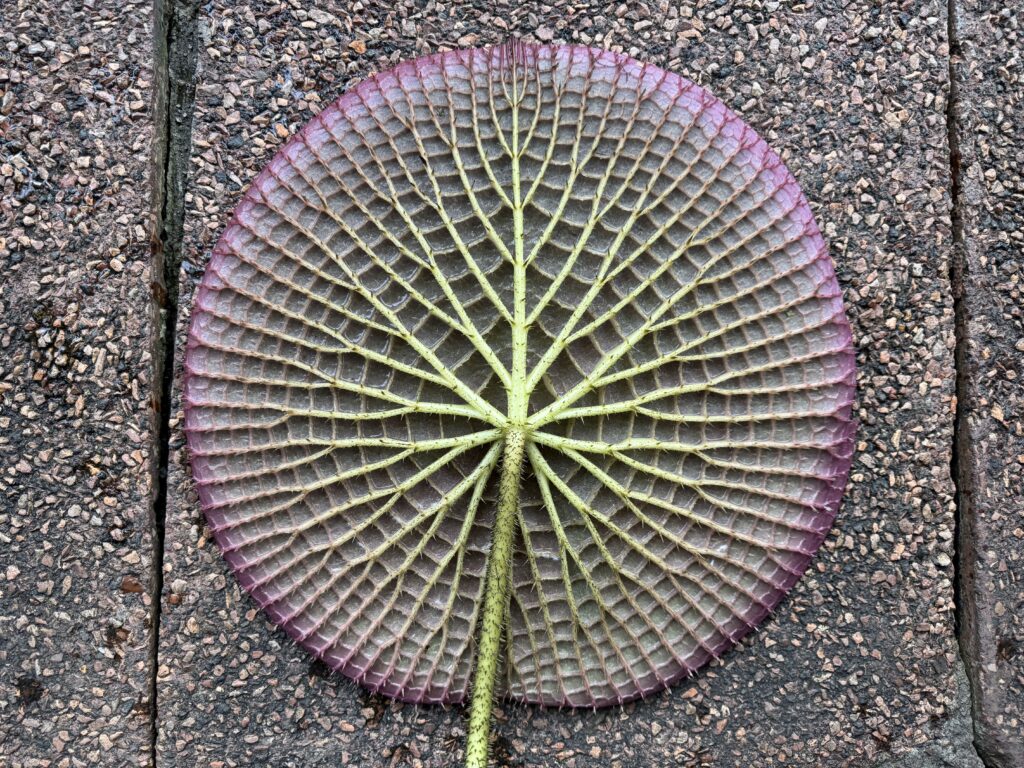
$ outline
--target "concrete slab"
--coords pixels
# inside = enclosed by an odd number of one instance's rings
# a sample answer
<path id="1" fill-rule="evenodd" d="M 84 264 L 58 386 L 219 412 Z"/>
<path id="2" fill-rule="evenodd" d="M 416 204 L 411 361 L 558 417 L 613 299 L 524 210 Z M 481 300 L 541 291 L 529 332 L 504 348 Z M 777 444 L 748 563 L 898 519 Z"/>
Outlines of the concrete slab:
<path id="1" fill-rule="evenodd" d="M 718 2 L 591 4 L 499 3 L 491 14 L 478 5 L 324 1 L 313 10 L 261 0 L 243 5 L 214 0 L 200 19 L 203 37 L 188 206 L 179 345 L 187 327 L 187 307 L 206 258 L 241 191 L 287 137 L 355 80 L 404 58 L 450 46 L 495 43 L 514 33 L 527 38 L 610 46 L 697 79 L 740 113 L 782 154 L 806 190 L 832 246 L 858 341 L 860 433 L 852 481 L 835 530 L 803 581 L 764 628 L 719 663 L 657 697 L 619 709 L 577 713 L 506 707 L 497 728 L 496 763 L 502 766 L 834 766 L 913 765 L 939 749 L 965 767 L 978 764 L 966 735 L 968 711 L 957 688 L 958 650 L 953 627 L 954 502 L 951 477 L 954 323 L 949 278 L 951 245 L 949 157 L 945 116 L 948 78 L 945 4 L 930 0 L 891 11 L 864 0 L 802 4 L 796 11 L 771 2 L 757 9 Z M 405 706 L 369 695 L 310 660 L 262 618 L 253 603 L 241 594 L 204 528 L 174 417 L 159 679 L 159 758 L 162 765 L 443 766 L 457 765 L 464 731 L 461 711 Z"/>
<path id="2" fill-rule="evenodd" d="M 151 765 L 150 656 L 151 525 L 150 520 L 150 299 L 149 278 L 150 6 L 140 0 L 78 1 L 0 2 L 0 549 L 0 765 L 13 766 Z"/>
<path id="3" fill-rule="evenodd" d="M 979 749 L 990 768 L 1010 768 L 1024 764 L 1024 522 L 1020 514 L 1024 506 L 1024 325 L 1024 175 L 1019 154 L 1024 138 L 1024 21 L 1024 4 L 1017 2 L 994 10 L 983 2 L 957 2 L 956 27 L 960 48 L 953 60 L 958 83 L 957 116 L 960 124 L 959 203 L 963 258 L 956 285 L 962 296 L 959 309 L 964 327 L 958 463 L 964 521 L 960 532 L 965 581 L 962 592 L 961 635 L 974 696 L 975 731 Z"/>

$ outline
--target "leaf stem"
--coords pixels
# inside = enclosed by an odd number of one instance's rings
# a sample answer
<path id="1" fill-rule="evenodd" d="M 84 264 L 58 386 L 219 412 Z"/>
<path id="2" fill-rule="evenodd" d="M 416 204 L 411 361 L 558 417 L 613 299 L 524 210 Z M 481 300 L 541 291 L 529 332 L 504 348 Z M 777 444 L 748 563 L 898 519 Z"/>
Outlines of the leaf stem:
<path id="1" fill-rule="evenodd" d="M 491 716 L 494 699 L 494 686 L 501 656 L 506 616 L 508 608 L 510 578 L 520 490 L 520 481 L 527 442 L 525 431 L 514 427 L 506 433 L 492 546 L 488 560 L 477 662 L 469 719 L 465 768 L 487 768 Z"/>

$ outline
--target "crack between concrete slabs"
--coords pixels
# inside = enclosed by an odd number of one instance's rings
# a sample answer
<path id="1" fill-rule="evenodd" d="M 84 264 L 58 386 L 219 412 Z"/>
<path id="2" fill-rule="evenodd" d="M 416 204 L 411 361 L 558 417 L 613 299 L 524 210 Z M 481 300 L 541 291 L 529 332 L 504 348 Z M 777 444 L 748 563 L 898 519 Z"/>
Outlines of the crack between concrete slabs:
<path id="1" fill-rule="evenodd" d="M 962 52 L 959 36 L 957 0 L 947 0 L 948 73 L 949 89 L 946 111 L 951 187 L 951 212 L 952 242 L 949 277 L 954 306 L 954 361 L 956 406 L 953 419 L 953 439 L 950 468 L 955 491 L 954 536 L 954 618 L 960 666 L 966 678 L 965 685 L 971 725 L 970 747 L 986 768 L 996 767 L 978 741 L 975 703 L 977 674 L 966 636 L 973 621 L 974 612 L 972 583 L 975 575 L 975 535 L 973 522 L 971 477 L 972 451 L 967 414 L 967 403 L 969 395 L 968 338 L 968 320 L 965 296 L 968 269 L 963 216 L 963 205 L 961 140 L 962 130 L 957 62 Z"/>
<path id="2" fill-rule="evenodd" d="M 195 95 L 195 76 L 198 57 L 197 39 L 198 7 L 192 0 L 155 0 L 153 21 L 154 91 L 153 108 L 154 120 L 151 166 L 152 201 L 151 262 L 151 283 L 153 300 L 152 379 L 153 383 L 151 433 L 154 437 L 151 454 L 152 492 L 151 505 L 152 573 L 150 587 L 149 705 L 150 723 L 150 766 L 157 766 L 158 726 L 157 687 L 163 582 L 164 541 L 170 432 L 171 398 L 175 361 L 175 334 L 178 315 L 179 283 L 184 223 L 184 195 L 190 158 L 192 121 Z"/>

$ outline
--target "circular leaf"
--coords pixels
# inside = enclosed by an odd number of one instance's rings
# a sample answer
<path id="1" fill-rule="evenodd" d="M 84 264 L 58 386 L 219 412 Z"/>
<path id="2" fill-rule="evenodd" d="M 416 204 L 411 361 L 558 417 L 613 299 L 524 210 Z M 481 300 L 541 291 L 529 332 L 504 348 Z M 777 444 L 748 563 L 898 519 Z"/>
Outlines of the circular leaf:
<path id="1" fill-rule="evenodd" d="M 681 77 L 616 54 L 583 48 L 514 45 L 452 52 L 411 61 L 360 83 L 293 137 L 252 184 L 216 247 L 196 299 L 187 353 L 186 431 L 203 508 L 226 560 L 271 619 L 330 666 L 387 695 L 415 701 L 461 701 L 469 688 L 489 554 L 502 447 L 508 430 L 527 436 L 507 605 L 502 690 L 516 699 L 563 706 L 619 703 L 661 688 L 719 655 L 765 618 L 803 571 L 831 525 L 850 466 L 854 363 L 850 332 L 827 250 L 796 181 L 756 133 L 706 91 Z"/>

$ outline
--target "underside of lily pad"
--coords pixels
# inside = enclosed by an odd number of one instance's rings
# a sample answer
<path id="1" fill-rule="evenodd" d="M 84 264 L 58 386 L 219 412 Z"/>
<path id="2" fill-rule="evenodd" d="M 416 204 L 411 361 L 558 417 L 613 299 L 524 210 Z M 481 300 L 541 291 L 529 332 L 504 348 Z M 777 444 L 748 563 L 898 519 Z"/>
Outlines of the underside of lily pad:
<path id="1" fill-rule="evenodd" d="M 195 303 L 186 359 L 186 431 L 203 510 L 228 563 L 269 617 L 318 658 L 373 690 L 415 702 L 459 702 L 491 661 L 494 692 L 547 705 L 598 706 L 627 701 L 660 689 L 719 656 L 763 620 L 800 577 L 832 524 L 850 467 L 855 354 L 827 249 L 796 181 L 756 133 L 708 92 L 682 77 L 604 50 L 514 43 L 496 48 L 448 52 L 402 64 L 356 85 L 288 142 L 245 194 L 213 253 Z"/>

